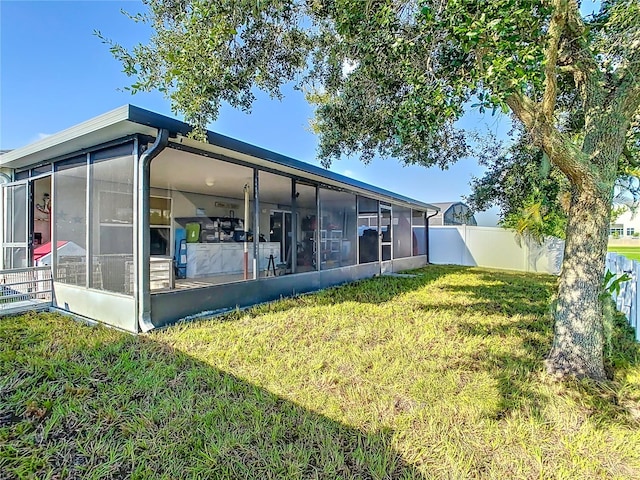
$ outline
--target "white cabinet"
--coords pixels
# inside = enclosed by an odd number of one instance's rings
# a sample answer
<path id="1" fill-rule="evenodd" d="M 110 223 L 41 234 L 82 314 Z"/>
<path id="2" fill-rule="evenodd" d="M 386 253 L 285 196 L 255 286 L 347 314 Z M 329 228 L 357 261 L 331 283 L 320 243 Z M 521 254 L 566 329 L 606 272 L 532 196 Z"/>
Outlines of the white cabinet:
<path id="1" fill-rule="evenodd" d="M 222 273 L 222 253 L 221 244 L 187 244 L 187 278 L 194 278 L 210 276 Z"/>
<path id="2" fill-rule="evenodd" d="M 244 270 L 244 243 L 224 243 L 187 243 L 187 278 L 207 277 L 225 274 L 241 274 Z M 260 242 L 259 247 L 259 269 L 266 270 L 269 261 L 270 255 L 274 256 L 276 266 L 280 261 L 279 254 L 280 244 L 275 242 Z M 249 271 L 253 272 L 253 244 L 249 243 Z"/>

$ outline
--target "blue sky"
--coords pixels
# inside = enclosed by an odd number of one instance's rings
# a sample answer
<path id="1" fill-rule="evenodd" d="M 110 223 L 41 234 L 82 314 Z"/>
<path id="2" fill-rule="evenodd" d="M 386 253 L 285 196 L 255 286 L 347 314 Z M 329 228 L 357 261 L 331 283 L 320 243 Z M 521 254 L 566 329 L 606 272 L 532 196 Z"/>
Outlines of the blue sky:
<path id="1" fill-rule="evenodd" d="M 92 33 L 96 30 L 128 47 L 147 40 L 149 31 L 120 14 L 121 8 L 133 13 L 144 9 L 140 1 L 22 1 L 0 0 L 0 149 L 13 149 L 27 144 L 127 103 L 131 103 L 162 114 L 173 116 L 169 103 L 158 93 L 130 94 L 122 89 L 133 81 L 122 73 L 120 64 L 113 59 L 106 46 Z M 308 130 L 312 111 L 300 93 L 286 88 L 284 101 L 272 100 L 261 94 L 250 115 L 225 107 L 210 128 L 223 134 L 249 142 L 316 165 L 316 137 Z M 436 168 L 404 167 L 394 160 L 376 160 L 367 166 L 355 159 L 344 159 L 333 164 L 331 170 L 427 202 L 453 201 L 470 192 L 469 183 L 471 177 L 481 175 L 482 169 L 471 159 L 461 161 L 444 171 Z M 464 128 L 487 129 L 500 134 L 510 127 L 507 119 L 473 113 L 463 119 Z M 495 222 L 495 212 L 476 215 L 480 224 L 490 225 Z"/>

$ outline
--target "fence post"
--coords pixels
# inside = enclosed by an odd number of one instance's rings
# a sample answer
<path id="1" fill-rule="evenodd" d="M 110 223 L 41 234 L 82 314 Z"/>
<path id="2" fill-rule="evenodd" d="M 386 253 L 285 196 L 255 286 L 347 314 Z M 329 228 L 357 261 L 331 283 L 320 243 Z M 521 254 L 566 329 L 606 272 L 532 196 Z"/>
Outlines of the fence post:
<path id="1" fill-rule="evenodd" d="M 622 282 L 620 285 L 620 292 L 618 296 L 618 310 L 624 314 L 629 319 L 628 313 L 627 302 L 629 286 L 629 282 Z M 619 256 L 618 259 L 619 270 L 618 274 L 622 276 L 626 274 L 630 274 L 632 270 L 632 261 L 628 258 Z"/>
<path id="2" fill-rule="evenodd" d="M 629 310 L 628 321 L 631 325 L 635 327 L 635 320 L 637 316 L 637 291 L 638 269 L 638 265 L 636 261 L 632 261 L 631 270 L 631 280 L 627 283 L 629 283 Z"/>
<path id="3" fill-rule="evenodd" d="M 607 256 L 607 263 L 606 267 L 609 272 L 615 275 L 617 275 L 617 267 L 616 262 L 617 254 L 613 253 L 608 253 Z M 612 290 L 611 295 L 613 301 L 616 302 L 616 295 L 614 291 L 613 292 Z"/>
<path id="4" fill-rule="evenodd" d="M 633 281 L 634 295 L 632 299 L 633 301 L 633 305 L 632 312 L 628 320 L 630 324 L 635 330 L 635 335 L 636 341 L 640 341 L 640 323 L 638 318 L 640 311 L 638 307 L 640 300 L 640 290 L 638 287 L 638 280 L 640 277 L 640 262 L 634 261 L 633 264 Z"/>
<path id="5" fill-rule="evenodd" d="M 619 276 L 620 274 L 619 261 L 620 260 L 617 254 L 613 254 L 612 259 L 612 264 L 611 273 L 615 276 L 614 278 Z M 619 310 L 618 299 L 619 294 L 614 290 L 612 291 L 611 292 L 612 298 L 616 306 L 616 309 Z"/>
<path id="6" fill-rule="evenodd" d="M 467 258 L 468 256 L 467 252 L 468 250 L 467 236 L 466 225 L 462 225 L 463 249 L 462 247 L 461 254 L 461 265 L 463 265 L 467 266 L 468 264 Z"/>

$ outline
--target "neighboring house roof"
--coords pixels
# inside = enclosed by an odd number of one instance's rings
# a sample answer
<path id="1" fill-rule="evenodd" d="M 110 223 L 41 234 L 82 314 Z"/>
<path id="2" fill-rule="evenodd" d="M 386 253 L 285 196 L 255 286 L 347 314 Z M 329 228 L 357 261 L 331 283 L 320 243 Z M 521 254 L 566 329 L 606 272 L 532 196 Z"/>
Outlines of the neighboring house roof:
<path id="1" fill-rule="evenodd" d="M 447 210 L 453 205 L 462 202 L 437 202 L 435 203 L 431 203 L 431 204 L 440 208 L 441 212 L 441 213 Z"/>
<path id="2" fill-rule="evenodd" d="M 17 168 L 24 168 L 37 165 L 62 156 L 85 150 L 113 140 L 135 134 L 157 136 L 157 129 L 167 129 L 170 133 L 170 142 L 189 146 L 221 155 L 247 161 L 255 165 L 276 168 L 283 172 L 299 175 L 337 186 L 348 185 L 356 191 L 395 200 L 421 209 L 435 211 L 437 207 L 330 171 L 214 132 L 207 131 L 207 143 L 199 142 L 186 137 L 193 129 L 184 122 L 131 105 L 126 105 L 58 133 L 49 136 L 31 144 L 11 151 L 0 156 L 0 167 Z"/>
<path id="3" fill-rule="evenodd" d="M 437 202 L 430 204 L 440 209 L 440 211 L 429 220 L 430 225 L 451 225 L 462 224 L 477 225 L 475 218 L 466 204 L 462 202 Z M 458 205 L 462 207 L 458 209 L 465 211 L 465 219 L 455 219 L 451 220 L 447 214 L 450 210 L 455 210 Z"/>

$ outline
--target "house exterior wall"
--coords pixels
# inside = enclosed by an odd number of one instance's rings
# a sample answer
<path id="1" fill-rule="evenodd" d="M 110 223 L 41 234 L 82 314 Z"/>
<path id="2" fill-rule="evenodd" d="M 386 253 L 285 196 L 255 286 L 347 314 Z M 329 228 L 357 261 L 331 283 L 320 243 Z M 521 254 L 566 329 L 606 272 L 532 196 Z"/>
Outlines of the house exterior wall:
<path id="1" fill-rule="evenodd" d="M 610 226 L 610 239 L 636 239 L 640 240 L 640 212 L 638 212 L 628 209 L 618 217 Z"/>
<path id="2" fill-rule="evenodd" d="M 203 288 L 157 293 L 151 296 L 151 317 L 154 328 L 159 328 L 196 314 L 210 315 L 236 308 L 241 308 L 278 299 L 284 296 L 293 296 L 337 285 L 372 277 L 381 273 L 378 262 L 341 268 L 266 278 L 251 281 L 211 286 Z M 427 264 L 427 256 L 417 256 L 389 262 L 390 272 L 422 267 Z"/>
<path id="3" fill-rule="evenodd" d="M 137 317 L 136 312 L 136 302 L 134 297 L 94 290 L 85 289 L 77 286 L 67 285 L 57 282 L 54 286 L 54 307 L 75 314 L 102 322 L 130 332 L 136 332 Z"/>
<path id="4" fill-rule="evenodd" d="M 25 191 L 33 187 L 33 179 L 51 176 L 51 245 L 74 245 L 67 253 L 53 249 L 50 259 L 53 271 L 54 305 L 58 308 L 134 332 L 145 330 L 148 313 L 154 326 L 158 327 L 199 312 L 240 307 L 399 270 L 421 267 L 427 263 L 425 215 L 433 206 L 250 145 L 209 132 L 209 143 L 196 142 L 184 137 L 190 128 L 185 124 L 128 105 L 54 135 L 44 141 L 18 149 L 1 163 L 12 166 L 12 177 L 21 179 L 20 188 Z M 150 253 L 149 196 L 171 197 L 172 229 L 179 228 L 175 217 L 183 217 L 181 227 L 185 228 L 191 217 L 228 215 L 235 221 L 241 216 L 253 230 L 254 242 L 249 251 L 251 261 L 259 250 L 258 233 L 290 239 L 288 249 L 292 254 L 291 264 L 277 265 L 278 276 L 194 288 L 150 293 Z M 170 157 L 173 170 L 169 173 L 191 183 L 182 189 L 175 186 L 175 178 L 169 176 L 153 190 L 150 181 L 151 166 L 141 160 L 164 150 L 173 150 L 224 163 L 219 171 L 197 167 L 190 171 Z M 370 256 L 361 257 L 360 226 L 366 220 L 373 242 L 386 238 L 380 246 L 386 261 L 381 261 L 374 244 Z M 221 179 L 209 180 L 208 176 L 225 174 L 234 195 L 237 190 L 244 193 L 238 198 L 209 194 L 203 186 L 224 185 Z M 376 216 L 378 204 L 398 209 L 398 223 L 388 216 Z M 355 203 L 361 200 L 374 206 L 373 215 L 360 216 Z M 276 224 L 272 211 L 283 211 L 282 224 L 287 224 L 287 213 L 293 219 L 288 231 Z M 299 252 L 300 242 L 316 242 L 312 257 Z M 322 198 L 338 191 L 345 198 L 338 203 Z M 232 240 L 243 230 L 238 221 L 233 230 Z M 263 199 L 260 194 L 263 179 L 269 196 Z M 388 252 L 395 250 L 400 258 L 390 259 Z M 197 182 L 200 194 L 188 191 Z M 250 202 L 250 211 L 241 211 Z M 24 195 L 22 205 L 28 205 Z"/>

